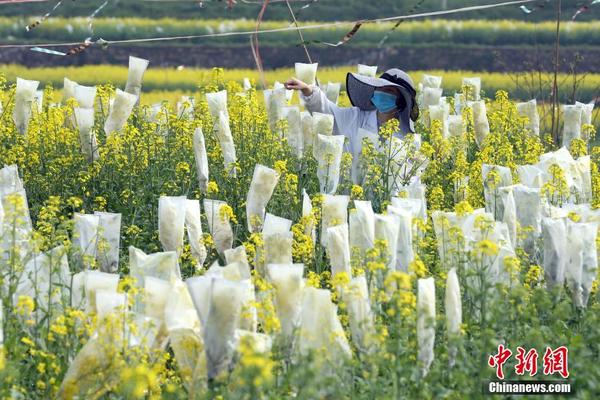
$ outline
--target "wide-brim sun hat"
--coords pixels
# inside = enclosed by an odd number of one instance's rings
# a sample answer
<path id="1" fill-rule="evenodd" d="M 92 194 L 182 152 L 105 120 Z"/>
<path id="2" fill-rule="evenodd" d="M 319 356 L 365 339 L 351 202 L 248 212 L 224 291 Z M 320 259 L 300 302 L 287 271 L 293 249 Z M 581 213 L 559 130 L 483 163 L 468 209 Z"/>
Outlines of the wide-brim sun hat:
<path id="1" fill-rule="evenodd" d="M 412 80 L 407 73 L 399 69 L 389 69 L 379 77 L 370 77 L 361 75 L 354 73 L 347 73 L 346 86 L 348 96 L 352 105 L 366 111 L 376 110 L 371 101 L 374 91 L 378 88 L 389 86 L 397 87 L 403 96 L 407 106 L 399 112 L 400 129 L 405 133 L 414 132 L 414 125 L 411 116 L 411 111 L 415 103 L 416 91 Z"/>

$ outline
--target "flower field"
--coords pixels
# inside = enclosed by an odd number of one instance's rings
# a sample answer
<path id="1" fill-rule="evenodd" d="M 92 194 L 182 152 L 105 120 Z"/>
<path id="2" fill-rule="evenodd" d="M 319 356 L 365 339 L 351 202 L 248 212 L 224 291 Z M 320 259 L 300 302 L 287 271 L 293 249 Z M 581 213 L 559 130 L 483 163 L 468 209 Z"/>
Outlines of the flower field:
<path id="1" fill-rule="evenodd" d="M 600 196 L 600 151 L 596 148 L 593 104 L 562 105 L 558 138 L 552 136 L 547 104 L 511 100 L 511 90 L 480 90 L 491 83 L 466 76 L 416 74 L 421 115 L 414 135 L 396 138 L 397 125 L 388 122 L 378 133 L 366 132 L 358 149 L 332 135 L 333 123 L 329 115 L 305 112 L 297 95 L 278 86 L 262 91 L 242 74 L 216 69 L 196 81 L 192 97 L 174 98 L 143 92 L 144 59 L 131 58 L 129 72 L 105 85 L 68 74 L 63 83 L 44 73 L 0 76 L 0 211 L 2 257 L 0 263 L 0 398 L 58 398 L 277 399 L 281 398 L 456 399 L 483 397 L 482 382 L 497 378 L 489 359 L 501 344 L 514 350 L 568 347 L 568 379 L 580 399 L 598 398 L 600 372 L 595 363 L 600 350 L 600 298 L 597 251 Z M 348 98 L 333 85 L 322 85 L 331 100 L 348 106 Z M 520 380 L 514 356 L 504 366 L 505 379 Z M 529 380 L 565 380 L 539 372 Z M 287 78 L 282 71 L 268 82 Z M 150 68 L 144 81 L 154 77 Z M 322 83 L 329 77 L 323 68 Z"/>

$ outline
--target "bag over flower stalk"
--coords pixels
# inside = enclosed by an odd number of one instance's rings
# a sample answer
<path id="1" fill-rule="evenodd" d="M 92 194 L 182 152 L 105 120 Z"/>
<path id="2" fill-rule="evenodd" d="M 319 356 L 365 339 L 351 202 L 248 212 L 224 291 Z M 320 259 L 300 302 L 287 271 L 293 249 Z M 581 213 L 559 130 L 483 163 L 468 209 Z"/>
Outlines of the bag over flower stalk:
<path id="1" fill-rule="evenodd" d="M 375 237 L 375 218 L 370 201 L 366 201 L 354 200 L 354 209 L 349 212 L 349 233 L 350 247 L 353 248 L 355 247 L 364 252 L 374 247 Z"/>
<path id="2" fill-rule="evenodd" d="M 331 274 L 333 278 L 340 273 L 345 273 L 348 278 L 352 277 L 350 262 L 350 248 L 349 241 L 348 224 L 343 224 L 327 228 L 327 254 L 329 258 L 331 266 Z"/>
<path id="3" fill-rule="evenodd" d="M 461 333 L 462 315 L 462 307 L 460 286 L 455 268 L 451 268 L 448 273 L 446 284 L 445 300 L 446 324 L 447 333 L 449 338 L 449 343 L 459 337 Z M 454 367 L 457 351 L 456 345 L 449 344 L 448 352 L 449 354 L 449 365 Z"/>
<path id="4" fill-rule="evenodd" d="M 341 195 L 324 195 L 323 197 L 321 213 L 321 245 L 325 247 L 327 244 L 327 231 L 329 227 L 340 225 L 347 223 L 347 210 L 350 199 L 349 196 Z"/>
<path id="5" fill-rule="evenodd" d="M 273 285 L 275 289 L 275 306 L 277 314 L 281 324 L 282 333 L 287 341 L 291 343 L 293 342 L 295 332 L 299 325 L 304 284 L 302 279 L 304 268 L 304 264 L 268 264 L 267 268 L 269 280 Z"/>
<path id="6" fill-rule="evenodd" d="M 125 92 L 135 95 L 137 98 L 138 103 L 140 98 L 141 93 L 143 76 L 149 64 L 149 60 L 144 59 L 130 56 L 129 61 L 128 77 L 125 89 Z"/>
<path id="7" fill-rule="evenodd" d="M 225 169 L 227 174 L 231 177 L 235 177 L 236 175 L 235 164 L 237 160 L 236 151 L 229 123 L 229 117 L 221 110 L 214 128 L 214 131 L 220 145 Z"/>
<path id="8" fill-rule="evenodd" d="M 249 232 L 259 232 L 262 228 L 264 217 L 266 210 L 266 206 L 272 195 L 279 179 L 279 174 L 274 170 L 260 164 L 256 164 L 247 196 L 246 205 L 247 224 Z"/>
<path id="9" fill-rule="evenodd" d="M 369 352 L 374 344 L 374 338 L 376 333 L 373 315 L 371 308 L 366 277 L 363 275 L 358 277 L 353 278 L 342 292 L 342 298 L 347 307 L 350 321 L 350 328 L 353 341 L 360 350 L 364 352 Z"/>
<path id="10" fill-rule="evenodd" d="M 107 118 L 104 125 L 104 130 L 107 136 L 108 135 L 121 130 L 125 125 L 138 99 L 135 95 L 117 89 L 115 98 Z"/>
<path id="11" fill-rule="evenodd" d="M 159 238 L 164 251 L 174 251 L 181 255 L 183 248 L 184 230 L 186 215 L 187 201 L 185 196 L 180 196 L 176 197 L 170 196 L 162 196 L 159 198 L 158 213 Z"/>
<path id="12" fill-rule="evenodd" d="M 94 122 L 94 109 L 78 108 L 74 108 L 74 117 L 79 130 L 79 135 L 81 146 L 81 150 L 86 157 L 87 161 L 91 163 L 99 159 L 99 148 L 95 133 L 93 132 Z"/>
<path id="13" fill-rule="evenodd" d="M 318 164 L 317 175 L 320 185 L 320 192 L 326 194 L 335 194 L 339 183 L 340 171 L 345 136 L 331 136 L 317 135 L 317 138 L 314 149 L 314 154 Z"/>
<path id="14" fill-rule="evenodd" d="M 204 194 L 207 190 L 209 179 L 209 169 L 208 160 L 205 143 L 205 139 L 201 128 L 199 127 L 194 130 L 193 143 L 194 155 L 196 166 L 200 191 Z"/>
<path id="15" fill-rule="evenodd" d="M 31 116 L 33 102 L 35 94 L 39 84 L 39 81 L 28 80 L 17 78 L 13 116 L 13 120 L 19 133 L 23 135 L 27 134 L 27 130 Z"/>
<path id="16" fill-rule="evenodd" d="M 97 211 L 93 213 L 98 216 L 99 216 L 97 256 L 97 260 L 101 271 L 111 273 L 118 272 L 121 231 L 121 214 L 117 213 L 99 212 Z"/>
<path id="17" fill-rule="evenodd" d="M 202 267 L 207 257 L 207 251 L 204 242 L 203 233 L 201 223 L 201 213 L 199 200 L 186 200 L 185 205 L 185 226 L 192 255 L 196 261 L 196 266 L 198 269 Z"/>
<path id="18" fill-rule="evenodd" d="M 526 117 L 529 120 L 525 126 L 531 131 L 534 136 L 539 136 L 540 130 L 540 119 L 537 108 L 537 103 L 536 99 L 529 100 L 531 101 L 516 104 L 517 112 L 522 116 Z"/>
<path id="19" fill-rule="evenodd" d="M 418 280 L 417 305 L 417 324 L 418 354 L 419 366 L 423 377 L 427 375 L 434 358 L 435 326 L 435 290 L 434 279 L 432 277 Z"/>
<path id="20" fill-rule="evenodd" d="M 204 208 L 206 215 L 210 232 L 213 238 L 217 250 L 221 255 L 226 250 L 232 248 L 233 240 L 233 231 L 230 224 L 230 216 L 226 211 L 230 209 L 226 202 L 220 201 L 218 200 L 204 199 Z"/>

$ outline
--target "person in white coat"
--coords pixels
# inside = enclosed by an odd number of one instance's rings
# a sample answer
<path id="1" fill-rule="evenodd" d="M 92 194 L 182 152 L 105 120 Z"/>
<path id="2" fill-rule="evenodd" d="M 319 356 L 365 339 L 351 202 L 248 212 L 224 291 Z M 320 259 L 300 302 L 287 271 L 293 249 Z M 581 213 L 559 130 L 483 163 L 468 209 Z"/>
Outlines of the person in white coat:
<path id="1" fill-rule="evenodd" d="M 352 73 L 347 73 L 346 88 L 352 107 L 340 107 L 328 100 L 324 92 L 318 86 L 311 86 L 295 78 L 288 80 L 285 84 L 285 88 L 299 90 L 306 108 L 309 112 L 317 112 L 330 114 L 334 115 L 334 134 L 348 137 L 351 149 L 358 136 L 358 130 L 363 129 L 372 133 L 378 133 L 380 127 L 386 122 L 393 118 L 399 119 L 400 130 L 394 135 L 401 138 L 409 133 L 414 133 L 414 123 L 420 114 L 416 101 L 416 91 L 409 75 L 400 69 L 390 69 L 378 78 L 364 76 Z"/>

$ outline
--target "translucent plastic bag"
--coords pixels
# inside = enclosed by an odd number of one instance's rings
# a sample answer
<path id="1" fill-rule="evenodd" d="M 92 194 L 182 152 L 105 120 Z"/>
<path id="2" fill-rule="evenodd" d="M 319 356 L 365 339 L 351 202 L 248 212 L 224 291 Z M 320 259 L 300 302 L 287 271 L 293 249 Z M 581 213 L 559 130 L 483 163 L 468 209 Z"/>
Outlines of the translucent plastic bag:
<path id="1" fill-rule="evenodd" d="M 354 200 L 354 209 L 350 211 L 349 218 L 349 233 L 350 247 L 353 248 L 355 247 L 364 252 L 374 247 L 375 233 L 375 216 L 370 201 L 364 201 Z"/>
<path id="2" fill-rule="evenodd" d="M 449 135 L 459 137 L 465 132 L 465 127 L 462 115 L 449 115 L 446 120 L 446 124 Z"/>
<path id="3" fill-rule="evenodd" d="M 446 286 L 444 307 L 446 314 L 446 328 L 448 336 L 450 339 L 458 337 L 461 333 L 462 315 L 462 306 L 460 286 L 455 268 L 451 268 L 448 272 L 448 275 L 446 281 Z M 456 345 L 450 344 L 449 345 L 448 353 L 449 351 L 450 366 L 454 365 L 457 349 Z"/>
<path id="4" fill-rule="evenodd" d="M 205 274 L 205 275 L 188 278 L 185 282 L 187 287 L 201 324 L 203 328 L 207 324 L 208 320 L 212 280 L 219 278 Z"/>
<path id="5" fill-rule="evenodd" d="M 313 208 L 311 200 L 305 189 L 303 189 L 302 212 L 302 217 L 311 217 Z M 314 218 L 310 218 L 305 225 L 304 233 L 312 238 L 313 245 L 316 241 L 316 230 L 315 225 Z"/>
<path id="6" fill-rule="evenodd" d="M 347 210 L 349 202 L 349 196 L 343 195 L 324 195 L 323 197 L 321 215 L 321 245 L 325 247 L 327 244 L 327 231 L 329 227 L 346 224 L 348 220 L 347 214 Z"/>
<path id="7" fill-rule="evenodd" d="M 512 176 L 511 171 L 509 168 L 502 166 L 486 164 L 482 164 L 482 177 L 484 189 L 485 208 L 487 212 L 492 213 L 495 217 L 501 213 L 501 209 L 502 203 L 501 204 L 499 189 L 504 186 L 508 186 L 512 185 Z"/>
<path id="8" fill-rule="evenodd" d="M 143 76 L 149 64 L 149 60 L 147 60 L 131 56 L 130 55 L 129 60 L 128 78 L 125 89 L 125 92 L 135 95 L 139 99 L 141 92 Z"/>
<path id="9" fill-rule="evenodd" d="M 299 326 L 302 301 L 302 296 L 304 284 L 302 278 L 303 276 L 304 264 L 290 264 L 286 265 L 270 264 L 267 268 L 269 279 L 275 289 L 275 308 L 281 324 L 282 333 L 289 342 L 293 342 L 294 333 Z"/>
<path id="10" fill-rule="evenodd" d="M 194 114 L 195 104 L 195 98 L 188 96 L 182 96 L 176 107 L 177 113 L 178 118 L 185 119 L 189 119 L 193 118 Z"/>
<path id="11" fill-rule="evenodd" d="M 517 112 L 522 116 L 528 118 L 528 122 L 526 125 L 527 128 L 531 130 L 534 135 L 539 136 L 540 124 L 540 119 L 537 108 L 537 104 L 536 99 L 529 100 L 531 101 L 516 104 Z"/>
<path id="12" fill-rule="evenodd" d="M 376 77 L 378 66 L 371 66 L 362 64 L 358 64 L 357 67 L 357 73 L 360 75 L 370 77 Z"/>
<path id="13" fill-rule="evenodd" d="M 95 133 L 93 132 L 94 122 L 94 109 L 74 108 L 74 117 L 79 129 L 79 134 L 82 152 L 84 153 L 88 162 L 92 162 L 99 159 L 99 149 Z"/>
<path id="14" fill-rule="evenodd" d="M 230 224 L 229 219 L 223 209 L 228 203 L 218 200 L 204 199 L 204 209 L 207 217 L 209 229 L 218 252 L 222 255 L 226 249 L 232 249 L 233 237 L 233 231 Z"/>
<path id="15" fill-rule="evenodd" d="M 196 166 L 199 184 L 200 192 L 206 192 L 209 179 L 209 169 L 206 149 L 205 144 L 205 139 L 201 128 L 199 127 L 195 129 L 193 139 L 193 147 Z"/>
<path id="16" fill-rule="evenodd" d="M 189 329 L 197 333 L 201 333 L 201 323 L 196 310 L 187 286 L 182 280 L 177 280 L 171 283 L 171 288 L 166 301 L 164 320 L 165 326 L 170 334 L 173 330 L 182 329 Z"/>
<path id="17" fill-rule="evenodd" d="M 283 107 L 282 112 L 283 118 L 285 118 L 287 122 L 286 139 L 294 155 L 299 158 L 303 156 L 303 136 L 301 116 L 300 110 L 296 105 L 291 107 Z"/>
<path id="18" fill-rule="evenodd" d="M 314 132 L 314 125 L 313 118 L 311 113 L 307 111 L 303 111 L 301 114 L 302 133 L 303 139 L 303 149 L 305 150 L 313 148 L 315 143 L 316 138 L 316 134 Z"/>
<path id="19" fill-rule="evenodd" d="M 209 110 L 213 120 L 219 120 L 221 112 L 224 113 L 227 118 L 227 122 L 229 119 L 227 104 L 227 90 L 222 90 L 217 92 L 211 93 L 206 93 L 206 97 Z"/>
<path id="20" fill-rule="evenodd" d="M 241 279 L 250 279 L 251 277 L 250 265 L 249 264 L 245 248 L 243 245 L 232 249 L 224 250 L 224 256 L 227 264 L 238 263 L 238 268 L 240 275 Z"/>
<path id="21" fill-rule="evenodd" d="M 117 213 L 99 212 L 97 211 L 93 213 L 99 217 L 98 241 L 97 258 L 100 270 L 104 272 L 113 273 L 118 271 L 119 261 L 121 218 L 121 214 Z"/>
<path id="22" fill-rule="evenodd" d="M 312 112 L 313 127 L 313 131 L 315 135 L 324 135 L 329 136 L 333 134 L 334 120 L 334 116 L 331 114 L 327 114 L 316 112 Z"/>
<path id="23" fill-rule="evenodd" d="M 286 104 L 289 104 L 291 101 L 293 97 L 294 91 L 293 89 L 286 89 L 285 93 L 287 94 L 285 96 L 286 100 Z M 280 81 L 275 81 L 273 85 L 273 89 L 279 89 L 284 88 L 285 90 L 285 85 L 279 82 Z"/>
<path id="24" fill-rule="evenodd" d="M 161 252 L 149 254 L 144 253 L 143 251 L 132 246 L 129 246 L 129 263 L 130 275 L 136 280 L 135 284 L 139 287 L 144 287 L 145 277 L 150 276 L 172 282 L 181 280 L 181 274 L 178 263 L 178 257 L 176 252 Z"/>
<path id="25" fill-rule="evenodd" d="M 523 185 L 513 185 L 513 193 L 516 209 L 516 218 L 520 226 L 523 237 L 521 245 L 529 255 L 535 255 L 535 244 L 537 239 L 541 233 L 542 205 L 540 189 L 533 188 L 529 188 Z"/>
<path id="26" fill-rule="evenodd" d="M 240 282 L 234 282 L 223 279 L 213 279 L 211 283 L 209 309 L 204 331 L 204 341 L 206 345 L 206 352 L 208 371 L 208 379 L 215 379 L 221 374 L 226 372 L 232 360 L 234 348 L 234 336 L 235 332 L 239 327 L 240 315 L 242 311 L 242 304 L 246 288 L 244 284 Z"/>
<path id="27" fill-rule="evenodd" d="M 517 245 L 517 223 L 516 204 L 513 192 L 513 186 L 507 186 L 499 188 L 499 201 L 497 204 L 498 213 L 496 215 L 496 220 L 503 222 L 508 226 L 510 241 L 513 247 Z"/>
<path id="28" fill-rule="evenodd" d="M 569 220 L 567 223 L 567 231 L 569 242 L 567 248 L 568 256 L 568 260 L 566 264 L 565 275 L 567 284 L 571 292 L 574 304 L 578 307 L 585 307 L 588 301 L 593 282 L 597 275 L 598 264 L 596 247 L 597 227 L 597 223 L 576 223 Z"/>
<path id="29" fill-rule="evenodd" d="M 342 293 L 342 298 L 347 307 L 350 325 L 350 329 L 353 341 L 359 350 L 366 352 L 370 350 L 374 344 L 375 332 L 374 319 L 370 304 L 367 281 L 364 275 L 352 279 Z"/>
<path id="30" fill-rule="evenodd" d="M 144 290 L 142 295 L 143 301 L 143 309 L 145 314 L 153 318 L 163 321 L 165 317 L 166 303 L 171 291 L 171 283 L 168 281 L 152 277 L 146 277 L 144 281 Z"/>
<path id="31" fill-rule="evenodd" d="M 77 103 L 80 108 L 90 109 L 94 109 L 94 104 L 96 96 L 97 91 L 96 86 L 85 86 L 76 84 L 73 95 Z"/>
<path id="32" fill-rule="evenodd" d="M 117 89 L 113 105 L 111 106 L 109 114 L 105 122 L 104 129 L 106 134 L 108 135 L 114 132 L 120 131 L 125 125 L 138 99 L 138 97 L 132 94 Z"/>
<path id="33" fill-rule="evenodd" d="M 521 165 L 517 167 L 519 179 L 522 184 L 530 188 L 541 188 L 543 184 L 543 179 L 544 171 L 536 166 L 534 165 Z"/>
<path id="34" fill-rule="evenodd" d="M 62 104 L 66 104 L 67 100 L 74 98 L 75 94 L 75 90 L 78 85 L 77 82 L 71 80 L 66 77 L 64 77 L 63 84 L 63 95 Z"/>
<path id="35" fill-rule="evenodd" d="M 19 133 L 23 135 L 26 134 L 30 119 L 31 118 L 32 106 L 35 94 L 39 84 L 39 81 L 28 80 L 17 78 L 14 107 L 13 112 L 13 120 Z"/>
<path id="36" fill-rule="evenodd" d="M 384 240 L 387 244 L 387 251 L 388 261 L 386 265 L 388 270 L 394 270 L 396 266 L 397 247 L 399 230 L 399 217 L 394 214 L 389 214 L 385 215 L 379 214 L 375 214 L 375 240 Z"/>
<path id="37" fill-rule="evenodd" d="M 184 231 L 186 212 L 186 205 L 187 201 L 185 196 L 160 196 L 159 200 L 158 211 L 159 239 L 162 245 L 164 251 L 175 251 L 181 254 L 183 247 Z"/>
<path id="38" fill-rule="evenodd" d="M 285 218 L 279 217 L 269 213 L 267 213 L 265 219 L 264 226 L 263 224 L 262 231 L 263 235 L 268 235 L 278 233 L 285 233 L 290 231 L 293 221 Z"/>
<path id="39" fill-rule="evenodd" d="M 472 78 L 466 77 L 468 78 L 463 78 L 462 83 L 463 89 L 467 90 L 463 92 L 467 100 L 480 101 L 481 83 L 481 79 L 478 77 L 470 77 Z"/>
<path id="40" fill-rule="evenodd" d="M 419 218 L 425 221 L 428 219 L 427 211 L 426 192 L 426 186 L 420 182 L 416 181 L 417 182 L 411 182 L 410 184 L 401 186 L 398 190 L 397 196 L 405 197 L 408 199 L 414 199 L 419 201 L 420 205 L 419 212 L 413 216 Z M 401 203 L 405 202 L 405 200 L 396 200 L 396 206 L 402 208 Z M 394 201 L 392 198 L 392 205 L 394 205 Z"/>
<path id="41" fill-rule="evenodd" d="M 96 294 L 96 300 L 97 320 L 101 321 L 112 314 L 123 315 L 127 311 L 128 297 L 126 293 L 120 293 L 100 290 Z"/>
<path id="42" fill-rule="evenodd" d="M 567 231 L 565 221 L 561 219 L 542 218 L 542 225 L 543 251 L 543 266 L 545 273 L 545 278 L 549 287 L 553 287 L 557 285 L 561 286 L 564 282 L 566 265 L 568 258 L 566 237 Z"/>
<path id="43" fill-rule="evenodd" d="M 73 299 L 75 300 L 79 298 L 85 298 L 85 306 L 87 312 L 97 312 L 96 301 L 96 292 L 103 291 L 114 293 L 118 292 L 117 291 L 119 279 L 119 274 L 111 274 L 93 270 L 88 270 L 84 272 L 83 279 L 83 287 L 76 288 L 78 293 L 73 295 Z M 84 297 L 81 296 L 83 288 Z M 75 306 L 78 303 L 74 303 Z"/>
<path id="44" fill-rule="evenodd" d="M 224 161 L 224 167 L 229 176 L 236 177 L 235 164 L 237 160 L 236 151 L 227 115 L 221 111 L 217 122 L 214 131 L 220 145 Z"/>
<path id="45" fill-rule="evenodd" d="M 307 64 L 305 63 L 295 63 L 295 70 L 296 78 L 308 85 L 316 85 L 316 74 L 318 66 L 318 63 Z"/>
<path id="46" fill-rule="evenodd" d="M 409 272 L 409 266 L 414 260 L 412 228 L 412 214 L 406 211 L 389 205 L 387 209 L 388 214 L 393 214 L 397 216 L 398 230 L 398 234 L 396 250 L 396 263 L 395 270 L 405 272 Z"/>
<path id="47" fill-rule="evenodd" d="M 486 106 L 484 100 L 472 102 L 472 107 L 474 124 L 475 138 L 478 145 L 481 146 L 481 145 L 490 132 L 489 121 L 486 112 Z"/>
<path id="48" fill-rule="evenodd" d="M 419 107 L 424 110 L 429 110 L 429 106 L 439 105 L 443 93 L 443 89 L 439 88 L 435 88 L 425 87 L 422 93 L 422 101 Z M 423 123 L 428 127 L 430 123 L 430 119 L 428 113 L 424 113 L 424 118 Z"/>
<path id="49" fill-rule="evenodd" d="M 206 260 L 207 252 L 204 242 L 203 233 L 201 223 L 201 213 L 199 200 L 185 200 L 185 226 L 192 256 L 196 261 L 197 268 L 201 268 Z"/>
<path id="50" fill-rule="evenodd" d="M 349 279 L 352 276 L 350 262 L 350 249 L 348 227 L 348 223 L 331 227 L 327 229 L 327 254 L 329 258 L 331 267 L 331 274 L 333 278 L 339 273 L 345 273 Z"/>
<path id="51" fill-rule="evenodd" d="M 341 87 L 341 83 L 337 82 L 334 83 L 329 81 L 325 87 L 325 94 L 328 100 L 337 105 L 339 97 Z"/>
<path id="52" fill-rule="evenodd" d="M 86 268 L 91 267 L 93 261 L 96 257 L 97 253 L 98 231 L 100 221 L 100 217 L 97 215 L 74 213 L 73 219 L 74 219 L 73 237 L 72 242 L 77 251 L 80 260 Z"/>
<path id="53" fill-rule="evenodd" d="M 575 105 L 581 107 L 582 111 L 581 121 L 582 125 L 587 125 L 592 124 L 592 119 L 593 111 L 595 104 L 594 102 L 590 103 L 586 103 L 576 102 Z"/>
<path id="54" fill-rule="evenodd" d="M 287 105 L 286 88 L 278 88 L 280 89 L 264 90 L 263 92 L 267 114 L 270 128 L 274 132 L 278 132 L 277 126 L 277 122 L 283 119 L 283 108 Z"/>
<path id="55" fill-rule="evenodd" d="M 305 287 L 302 305 L 300 330 L 299 337 L 299 350 L 301 354 L 308 355 L 310 351 L 314 351 L 330 361 L 335 365 L 344 360 L 351 358 L 352 353 L 344 331 L 337 315 L 337 307 L 332 303 L 330 290 L 324 289 L 319 289 L 311 287 Z M 323 349 L 328 350 L 323 353 Z"/>
<path id="56" fill-rule="evenodd" d="M 574 139 L 581 139 L 582 113 L 582 107 L 575 105 L 562 105 L 563 118 L 562 145 L 568 149 L 570 148 L 571 141 Z"/>
<path id="57" fill-rule="evenodd" d="M 449 115 L 449 104 L 441 104 L 437 105 L 429 105 L 429 115 L 430 123 L 435 120 L 440 121 L 442 126 L 442 136 L 446 139 L 449 135 L 449 128 L 447 122 Z"/>
<path id="58" fill-rule="evenodd" d="M 292 256 L 293 232 L 285 232 L 283 233 L 276 233 L 265 235 L 263 233 L 264 247 L 264 265 L 273 264 L 292 264 Z"/>
<path id="59" fill-rule="evenodd" d="M 356 136 L 351 146 L 352 156 L 352 167 L 351 174 L 353 183 L 356 184 L 361 185 L 364 179 L 365 172 L 366 168 L 364 168 L 361 158 L 365 140 L 371 143 L 376 150 L 380 151 L 380 144 L 378 135 L 370 132 L 359 127 Z"/>
<path id="60" fill-rule="evenodd" d="M 247 224 L 249 232 L 257 232 L 261 231 L 264 219 L 267 204 L 270 199 L 279 180 L 279 174 L 274 170 L 256 163 L 252 180 L 247 194 L 246 205 Z"/>
<path id="61" fill-rule="evenodd" d="M 341 162 L 345 137 L 341 135 L 337 136 L 332 136 L 318 135 L 314 149 L 315 157 L 318 163 L 317 175 L 320 185 L 320 189 L 321 193 L 332 194 L 336 192 L 339 182 Z"/>
<path id="62" fill-rule="evenodd" d="M 434 359 L 435 325 L 436 312 L 435 309 L 435 290 L 434 279 L 432 277 L 424 279 L 418 279 L 417 304 L 417 330 L 418 352 L 418 360 L 422 376 L 426 376 Z"/>

